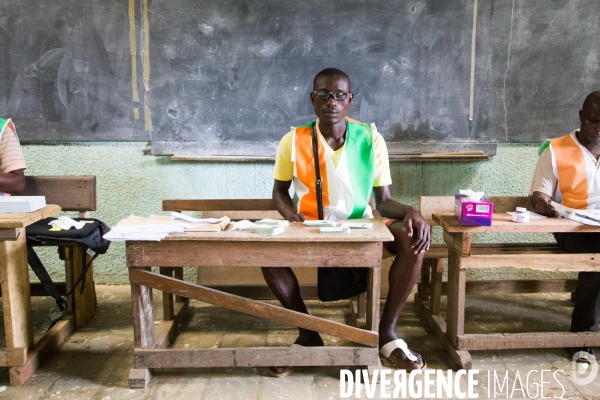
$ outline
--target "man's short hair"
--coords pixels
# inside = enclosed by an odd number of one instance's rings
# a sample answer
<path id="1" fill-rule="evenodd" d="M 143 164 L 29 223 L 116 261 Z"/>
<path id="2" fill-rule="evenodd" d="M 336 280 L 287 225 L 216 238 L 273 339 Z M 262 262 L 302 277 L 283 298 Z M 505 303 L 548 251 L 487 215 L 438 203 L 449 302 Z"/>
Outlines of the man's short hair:
<path id="1" fill-rule="evenodd" d="M 327 68 L 317 73 L 313 81 L 313 90 L 317 89 L 316 88 L 315 86 L 317 79 L 324 77 L 337 76 L 341 76 L 345 78 L 348 82 L 349 84 L 349 91 L 350 89 L 351 83 L 350 79 L 346 73 L 339 69 L 335 68 Z"/>
<path id="2" fill-rule="evenodd" d="M 589 94 L 584 101 L 583 105 L 582 106 L 582 110 L 588 109 L 590 107 L 594 105 L 596 105 L 600 106 L 600 91 L 594 91 Z"/>

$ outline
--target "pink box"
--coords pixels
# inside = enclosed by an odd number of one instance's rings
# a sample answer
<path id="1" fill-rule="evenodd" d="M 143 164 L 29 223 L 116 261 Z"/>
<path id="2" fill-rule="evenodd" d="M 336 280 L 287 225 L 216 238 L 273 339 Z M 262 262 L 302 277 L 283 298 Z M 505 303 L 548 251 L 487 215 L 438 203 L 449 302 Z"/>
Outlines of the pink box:
<path id="1" fill-rule="evenodd" d="M 477 201 L 470 200 L 466 195 L 456 194 L 455 199 L 454 216 L 460 221 L 461 225 L 470 226 L 474 225 L 483 226 L 492 226 L 493 204 L 484 197 Z"/>

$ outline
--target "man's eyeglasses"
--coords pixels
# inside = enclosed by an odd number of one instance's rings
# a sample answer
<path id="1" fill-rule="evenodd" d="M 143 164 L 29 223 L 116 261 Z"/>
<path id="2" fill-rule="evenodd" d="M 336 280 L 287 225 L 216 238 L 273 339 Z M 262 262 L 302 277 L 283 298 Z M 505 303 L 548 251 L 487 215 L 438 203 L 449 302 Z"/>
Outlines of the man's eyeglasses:
<path id="1" fill-rule="evenodd" d="M 331 98 L 332 98 L 337 101 L 343 101 L 347 99 L 349 94 L 350 93 L 342 92 L 333 92 L 322 90 L 318 90 L 320 91 L 313 91 L 317 98 L 327 101 Z"/>

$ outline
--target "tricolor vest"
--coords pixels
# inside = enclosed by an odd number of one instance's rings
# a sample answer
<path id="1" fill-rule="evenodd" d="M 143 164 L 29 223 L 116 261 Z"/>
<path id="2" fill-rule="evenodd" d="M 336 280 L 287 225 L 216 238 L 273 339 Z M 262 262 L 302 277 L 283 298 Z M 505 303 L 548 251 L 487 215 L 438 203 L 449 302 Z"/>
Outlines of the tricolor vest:
<path id="1" fill-rule="evenodd" d="M 588 206 L 588 176 L 584 152 L 578 143 L 577 143 L 570 134 L 550 140 L 550 147 L 558 175 L 558 188 L 563 196 L 562 205 L 577 209 L 586 209 Z"/>
<path id="2" fill-rule="evenodd" d="M 330 154 L 326 152 L 324 138 L 319 133 L 317 142 L 320 170 L 322 181 L 323 219 L 335 220 L 372 218 L 372 211 L 368 203 L 373 189 L 375 170 L 375 162 L 372 126 L 347 118 L 346 140 L 336 167 Z M 318 215 L 316 195 L 316 179 L 314 155 L 312 145 L 312 138 L 313 122 L 294 129 L 292 144 L 292 160 L 294 164 L 293 181 L 297 197 L 296 207 L 298 212 L 302 213 L 310 220 L 318 220 Z"/>
<path id="3" fill-rule="evenodd" d="M 6 120 L 0 118 L 0 140 L 2 137 L 6 126 L 10 126 L 15 133 L 16 133 L 16 130 L 14 125 L 10 119 Z"/>

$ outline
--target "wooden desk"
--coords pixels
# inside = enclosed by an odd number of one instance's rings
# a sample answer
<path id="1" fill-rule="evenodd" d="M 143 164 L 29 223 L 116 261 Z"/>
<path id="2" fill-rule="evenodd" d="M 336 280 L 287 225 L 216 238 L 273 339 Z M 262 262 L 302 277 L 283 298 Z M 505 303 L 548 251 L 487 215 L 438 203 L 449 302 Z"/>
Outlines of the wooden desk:
<path id="1" fill-rule="evenodd" d="M 34 345 L 29 278 L 27 257 L 25 228 L 36 221 L 49 217 L 61 211 L 60 207 L 56 205 L 49 205 L 37 211 L 28 213 L 0 213 L 0 275 L 6 344 L 6 348 L 0 350 L 0 366 L 9 366 L 10 385 L 19 385 L 25 382 L 33 373 L 44 359 L 57 348 L 76 326 L 73 314 L 68 314 L 51 329 Z"/>
<path id="2" fill-rule="evenodd" d="M 211 233 L 190 233 L 171 235 L 161 242 L 128 241 L 126 247 L 126 254 L 132 291 L 134 338 L 134 367 L 130 372 L 129 383 L 131 387 L 145 387 L 150 380 L 150 368 L 221 367 L 359 365 L 376 367 L 380 365 L 378 353 L 378 325 L 382 242 L 394 239 L 381 219 L 375 219 L 373 229 L 364 230 L 354 229 L 350 235 L 321 235 L 317 228 L 308 228 L 300 223 L 292 223 L 282 235 L 268 236 L 241 231 L 231 231 Z M 366 330 L 285 309 L 281 307 L 237 296 L 174 278 L 182 275 L 175 272 L 183 266 L 270 267 L 294 267 L 370 267 L 368 292 L 367 323 Z M 348 347 L 283 348 L 279 347 L 198 349 L 165 349 L 176 338 L 178 323 L 188 306 L 188 298 L 349 340 L 364 346 Z M 152 308 L 152 288 L 163 291 L 163 319 L 155 329 Z M 150 266 L 161 266 L 159 274 L 150 272 Z M 173 301 L 173 294 L 181 297 Z"/>
<path id="3" fill-rule="evenodd" d="M 600 227 L 586 225 L 567 219 L 557 219 L 553 218 L 532 220 L 528 223 L 514 223 L 509 214 L 494 214 L 492 226 L 462 226 L 452 214 L 434 214 L 432 219 L 443 228 L 445 241 L 449 248 L 448 261 L 447 316 L 445 322 L 441 316 L 428 313 L 426 308 L 421 304 L 424 315 L 444 345 L 449 354 L 461 368 L 470 369 L 472 365 L 471 357 L 468 350 L 578 347 L 587 346 L 600 346 L 600 333 L 569 333 L 565 332 L 468 334 L 464 334 L 466 271 L 471 268 L 517 267 L 548 271 L 600 271 L 600 254 L 570 254 L 551 244 L 546 248 L 540 247 L 531 251 L 525 243 L 521 249 L 513 243 L 482 247 L 472 246 L 470 233 L 477 232 L 493 233 L 574 232 L 600 232 Z"/>

